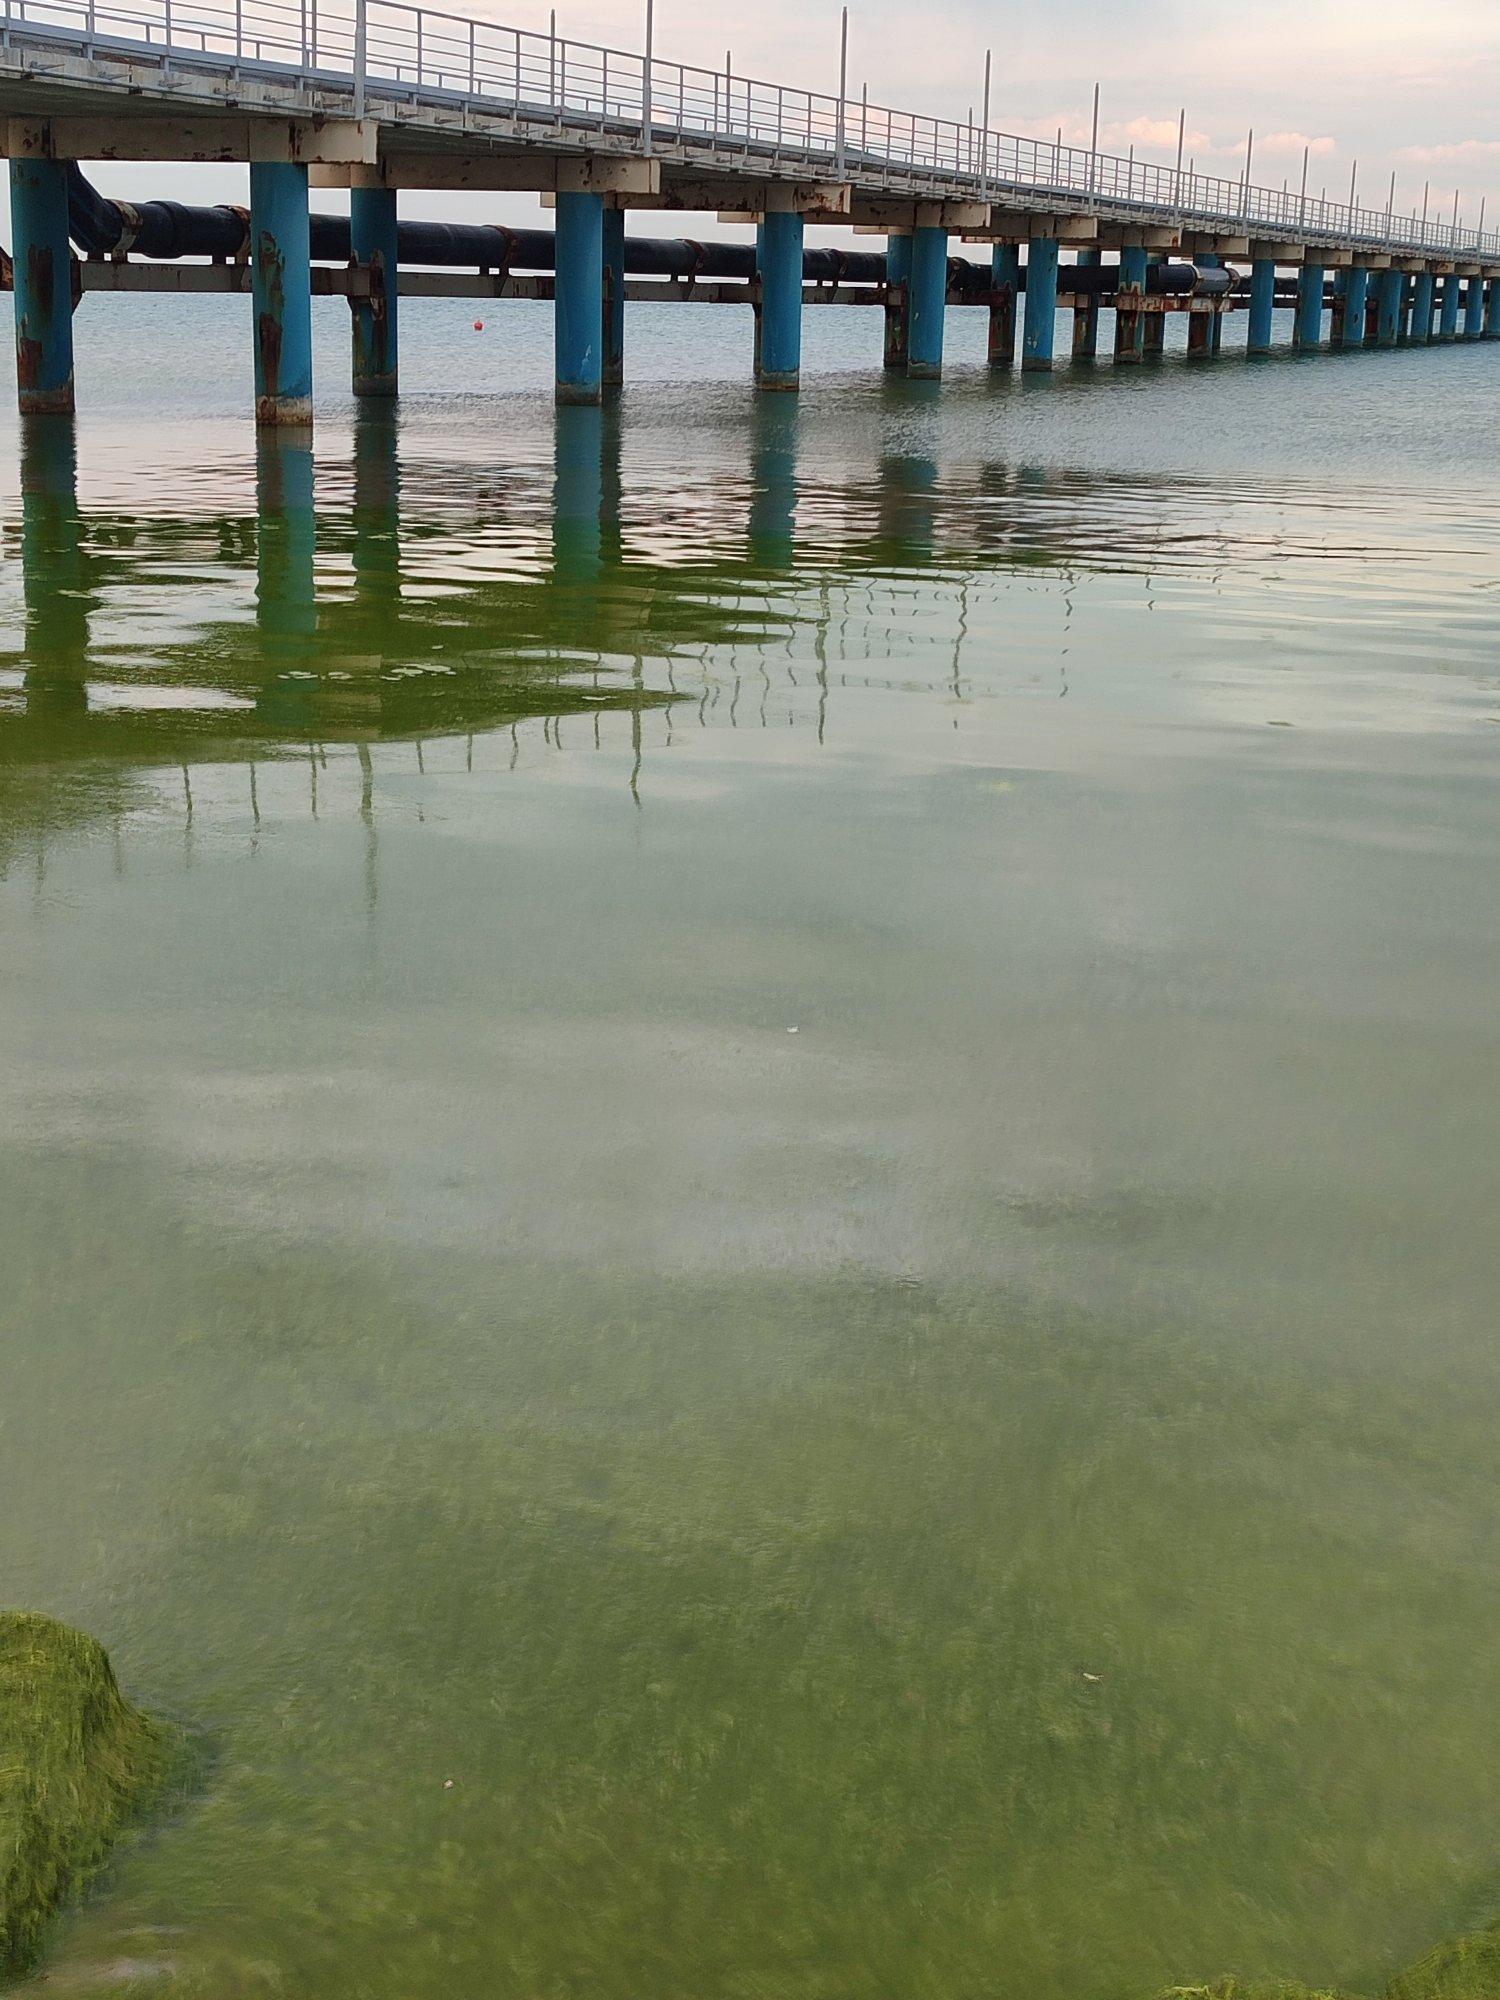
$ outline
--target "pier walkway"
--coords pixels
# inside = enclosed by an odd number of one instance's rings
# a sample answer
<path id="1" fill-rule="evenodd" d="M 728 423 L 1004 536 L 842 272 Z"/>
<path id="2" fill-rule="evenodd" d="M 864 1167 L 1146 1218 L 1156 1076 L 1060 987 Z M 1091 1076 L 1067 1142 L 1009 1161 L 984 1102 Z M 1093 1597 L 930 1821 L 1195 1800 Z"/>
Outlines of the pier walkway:
<path id="1" fill-rule="evenodd" d="M 1500 232 L 1318 199 L 1206 175 L 994 131 L 986 100 L 979 121 L 954 122 L 849 97 L 679 64 L 388 0 L 229 0 L 4 0 L 0 23 L 0 134 L 9 163 L 19 394 L 23 411 L 68 410 L 73 404 L 72 311 L 86 291 L 243 289 L 253 297 L 257 415 L 264 425 L 307 424 L 312 416 L 311 298 L 315 288 L 349 297 L 356 392 L 396 392 L 398 297 L 417 291 L 483 296 L 528 290 L 555 301 L 558 400 L 595 402 L 623 377 L 625 300 L 654 294 L 626 281 L 626 210 L 702 211 L 759 225 L 748 271 L 730 283 L 670 270 L 658 295 L 744 302 L 754 310 L 756 379 L 770 391 L 797 387 L 804 302 L 867 302 L 884 308 L 886 365 L 928 378 L 941 374 L 946 306 L 987 307 L 992 365 L 1035 370 L 1052 367 L 1057 307 L 1072 306 L 1074 356 L 1097 352 L 1100 307 L 1112 308 L 1117 363 L 1160 352 L 1166 312 L 1189 313 L 1189 352 L 1218 352 L 1226 312 L 1248 308 L 1247 353 L 1269 352 L 1273 307 L 1291 301 L 1298 347 L 1388 345 L 1500 334 Z M 73 163 L 94 160 L 249 162 L 251 209 L 228 247 L 146 253 L 131 205 L 76 255 L 80 185 Z M 474 239 L 467 272 L 413 267 L 396 216 L 400 190 L 534 191 L 555 206 L 556 230 L 537 277 Z M 808 275 L 807 225 L 833 224 L 886 238 L 880 259 L 850 258 L 858 282 Z M 310 188 L 350 189 L 348 248 L 340 264 L 316 272 Z M 949 257 L 952 237 L 990 248 L 987 273 Z"/>

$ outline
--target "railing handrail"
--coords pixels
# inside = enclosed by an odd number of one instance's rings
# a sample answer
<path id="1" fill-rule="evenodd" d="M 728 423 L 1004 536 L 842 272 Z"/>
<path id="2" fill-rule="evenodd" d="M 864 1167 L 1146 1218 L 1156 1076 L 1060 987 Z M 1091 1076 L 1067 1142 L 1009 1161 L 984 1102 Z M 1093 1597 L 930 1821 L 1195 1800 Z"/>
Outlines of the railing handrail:
<path id="1" fill-rule="evenodd" d="M 1418 220 L 1209 175 L 948 119 L 662 58 L 566 37 L 400 0 L 367 0 L 350 14 L 304 0 L 187 0 L 0 0 L 0 38 L 19 27 L 82 35 L 90 46 L 142 46 L 165 61 L 218 56 L 350 81 L 355 104 L 368 104 L 367 90 L 428 91 L 514 117 L 583 118 L 619 137 L 632 123 L 688 144 L 705 141 L 835 169 L 845 178 L 891 186 L 889 175 L 961 198 L 987 199 L 998 190 L 1220 226 L 1223 233 L 1326 237 L 1382 251 L 1500 256 L 1500 231 L 1468 234 L 1462 223 Z"/>

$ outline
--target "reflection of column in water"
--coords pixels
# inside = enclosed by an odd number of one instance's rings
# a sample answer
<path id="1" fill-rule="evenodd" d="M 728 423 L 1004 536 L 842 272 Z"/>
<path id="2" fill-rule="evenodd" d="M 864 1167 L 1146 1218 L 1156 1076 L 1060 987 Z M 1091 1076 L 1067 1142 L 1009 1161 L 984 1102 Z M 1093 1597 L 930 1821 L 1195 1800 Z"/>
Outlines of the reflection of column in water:
<path id="1" fill-rule="evenodd" d="M 603 411 L 601 430 L 600 504 L 600 540 L 602 560 L 606 569 L 617 569 L 623 561 L 622 525 L 622 417 L 618 402 L 612 401 Z"/>
<path id="2" fill-rule="evenodd" d="M 898 562 L 924 562 L 931 561 L 938 501 L 937 492 L 938 471 L 935 461 L 927 455 L 905 454 L 883 458 L 878 466 L 880 539 L 891 550 Z"/>
<path id="3" fill-rule="evenodd" d="M 556 411 L 554 446 L 553 581 L 567 589 L 596 585 L 602 568 L 601 521 L 603 498 L 604 411 L 597 405 L 560 405 Z"/>
<path id="4" fill-rule="evenodd" d="M 316 544 L 313 457 L 310 447 L 274 433 L 265 433 L 257 446 L 257 623 L 262 653 L 262 692 L 256 708 L 262 720 L 281 730 L 311 734 L 314 681 L 305 677 L 315 672 L 317 656 L 317 615 L 314 574 Z"/>
<path id="5" fill-rule="evenodd" d="M 768 570 L 791 568 L 795 560 L 796 460 L 800 408 L 791 398 L 758 398 L 751 416 L 751 489 L 747 534 L 750 561 Z"/>
<path id="6" fill-rule="evenodd" d="M 86 672 L 89 631 L 88 561 L 83 546 L 76 483 L 76 436 L 73 418 L 65 414 L 22 417 L 20 438 L 21 536 L 27 665 L 26 684 L 28 711 L 33 714 L 80 715 L 87 712 Z"/>
<path id="7" fill-rule="evenodd" d="M 363 399 L 356 405 L 353 464 L 352 559 L 355 582 L 355 617 L 365 643 L 374 654 L 382 654 L 392 645 L 401 596 L 399 521 L 399 464 L 397 452 L 397 408 L 389 399 Z"/>

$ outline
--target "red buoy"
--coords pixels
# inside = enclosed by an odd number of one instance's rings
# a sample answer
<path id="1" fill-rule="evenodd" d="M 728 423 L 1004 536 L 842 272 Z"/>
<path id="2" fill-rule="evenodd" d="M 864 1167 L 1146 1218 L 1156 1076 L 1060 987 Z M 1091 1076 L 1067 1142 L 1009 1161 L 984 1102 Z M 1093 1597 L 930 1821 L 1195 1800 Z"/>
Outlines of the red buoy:
<path id="1" fill-rule="evenodd" d="M 476 320 L 473 324 L 474 331 L 483 331 L 484 324 L 482 320 Z"/>

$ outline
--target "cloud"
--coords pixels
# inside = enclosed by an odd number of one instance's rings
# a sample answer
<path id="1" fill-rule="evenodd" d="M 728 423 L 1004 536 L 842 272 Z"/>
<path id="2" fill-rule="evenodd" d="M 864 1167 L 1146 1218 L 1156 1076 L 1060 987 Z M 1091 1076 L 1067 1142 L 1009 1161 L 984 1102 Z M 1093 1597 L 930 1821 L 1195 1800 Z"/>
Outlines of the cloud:
<path id="1" fill-rule="evenodd" d="M 1489 168 L 1500 162 L 1500 141 L 1466 139 L 1424 147 L 1411 146 L 1398 149 L 1393 156 L 1396 160 L 1421 165 L 1454 164 Z"/>
<path id="2" fill-rule="evenodd" d="M 1313 136 L 1297 131 L 1280 131 L 1258 136 L 1255 143 L 1257 154 L 1290 155 L 1300 156 L 1306 149 L 1314 157 L 1332 155 L 1338 151 L 1337 140 L 1327 136 Z"/>
<path id="3" fill-rule="evenodd" d="M 1177 118 L 1155 119 L 1145 116 L 1107 125 L 1102 135 L 1115 150 L 1123 150 L 1133 143 L 1138 154 L 1160 154 L 1175 155 L 1179 127 Z M 1209 134 L 1189 127 L 1185 134 L 1184 143 L 1187 148 L 1211 149 Z"/>

